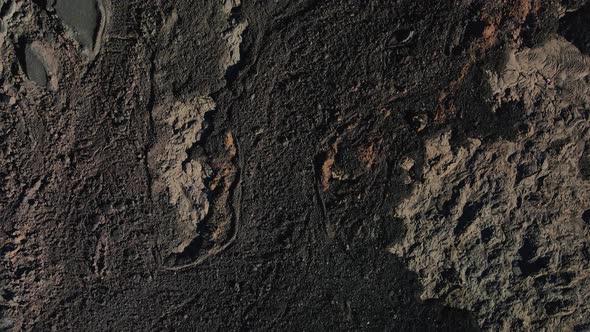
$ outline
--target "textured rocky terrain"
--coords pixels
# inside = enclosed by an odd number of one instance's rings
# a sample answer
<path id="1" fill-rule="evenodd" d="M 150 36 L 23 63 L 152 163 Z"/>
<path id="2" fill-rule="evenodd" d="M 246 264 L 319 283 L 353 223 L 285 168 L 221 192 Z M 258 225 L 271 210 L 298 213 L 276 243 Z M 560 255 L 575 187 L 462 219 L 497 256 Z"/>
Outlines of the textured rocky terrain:
<path id="1" fill-rule="evenodd" d="M 584 0 L 300 1 L 197 0 L 0 0 L 0 331 L 216 330 L 471 331 L 590 331 L 590 3 Z"/>

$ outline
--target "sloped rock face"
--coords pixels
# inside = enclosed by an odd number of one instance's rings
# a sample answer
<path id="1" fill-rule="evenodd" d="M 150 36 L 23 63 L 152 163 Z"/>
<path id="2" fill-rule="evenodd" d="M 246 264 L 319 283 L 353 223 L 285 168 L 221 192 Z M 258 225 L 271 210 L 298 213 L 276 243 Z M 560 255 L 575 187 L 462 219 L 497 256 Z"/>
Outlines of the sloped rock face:
<path id="1" fill-rule="evenodd" d="M 586 168 L 590 130 L 588 105 L 590 88 L 590 59 L 565 40 L 558 38 L 547 41 L 542 47 L 510 51 L 505 68 L 498 73 L 491 73 L 489 78 L 495 101 L 494 112 L 524 112 L 524 120 L 515 124 L 519 132 L 516 138 L 489 143 L 472 137 L 460 146 L 451 147 L 451 131 L 443 131 L 427 141 L 422 177 L 408 198 L 396 208 L 396 216 L 404 219 L 407 230 L 404 240 L 389 248 L 392 253 L 408 258 L 410 268 L 418 273 L 424 287 L 421 297 L 425 299 L 442 299 L 449 305 L 475 312 L 482 328 L 494 330 L 500 327 L 505 330 L 582 330 L 588 328 L 590 293 L 590 254 L 588 214 L 590 203 L 590 186 Z"/>
<path id="2" fill-rule="evenodd" d="M 589 79 L 587 0 L 450 1 L 382 0 L 284 0 L 262 1 L 222 0 L 0 0 L 0 331 L 88 331 L 450 331 L 589 330 L 588 291 L 590 206 Z"/>

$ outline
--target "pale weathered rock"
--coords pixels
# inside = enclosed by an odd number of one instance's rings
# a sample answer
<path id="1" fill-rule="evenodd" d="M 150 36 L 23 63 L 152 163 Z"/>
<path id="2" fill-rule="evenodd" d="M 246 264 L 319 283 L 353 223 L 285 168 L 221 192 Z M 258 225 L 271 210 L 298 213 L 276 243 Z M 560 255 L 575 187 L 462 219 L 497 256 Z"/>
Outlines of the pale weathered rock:
<path id="1" fill-rule="evenodd" d="M 452 132 L 444 131 L 427 143 L 422 182 L 416 184 L 413 194 L 396 208 L 396 215 L 406 221 L 407 233 L 402 241 L 391 246 L 389 251 L 408 260 L 410 268 L 419 274 L 424 287 L 421 297 L 425 299 L 440 299 L 449 305 L 473 311 L 484 330 L 494 330 L 501 327 L 506 331 L 525 330 L 546 331 L 587 329 L 590 312 L 590 224 L 582 217 L 590 207 L 590 183 L 583 170 L 586 165 L 590 135 L 588 116 L 590 59 L 564 40 L 556 38 L 537 48 L 510 52 L 507 66 L 500 74 L 490 74 L 490 83 L 496 97 L 496 112 L 507 112 L 504 105 L 521 102 L 527 115 L 526 126 L 516 139 L 486 144 L 474 137 L 458 149 L 452 149 L 450 143 Z"/>
<path id="2" fill-rule="evenodd" d="M 195 101 L 185 102 L 175 102 L 170 105 L 159 105 L 153 109 L 154 122 L 159 130 L 157 134 L 157 142 L 150 152 L 149 157 L 150 168 L 154 177 L 153 190 L 155 194 L 167 194 L 171 204 L 177 208 L 178 214 L 177 230 L 178 234 L 178 242 L 171 245 L 171 252 L 181 253 L 198 234 L 197 229 L 199 222 L 204 219 L 208 212 L 209 202 L 205 188 L 204 179 L 210 175 L 210 167 L 195 160 L 191 160 L 187 153 L 200 139 L 204 126 L 204 115 L 215 108 L 214 102 L 209 97 L 198 97 Z"/>

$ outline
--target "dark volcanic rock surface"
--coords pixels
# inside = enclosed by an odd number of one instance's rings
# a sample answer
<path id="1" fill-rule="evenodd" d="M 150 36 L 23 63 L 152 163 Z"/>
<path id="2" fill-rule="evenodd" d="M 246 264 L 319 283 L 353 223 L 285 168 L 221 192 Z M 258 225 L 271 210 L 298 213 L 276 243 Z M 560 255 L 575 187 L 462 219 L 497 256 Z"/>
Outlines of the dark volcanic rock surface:
<path id="1" fill-rule="evenodd" d="M 312 1 L 180 0 L 166 1 L 0 1 L 0 297 L 1 330 L 317 330 L 370 331 L 583 330 L 589 328 L 588 231 L 588 103 L 590 63 L 582 31 L 587 31 L 585 1 Z"/>

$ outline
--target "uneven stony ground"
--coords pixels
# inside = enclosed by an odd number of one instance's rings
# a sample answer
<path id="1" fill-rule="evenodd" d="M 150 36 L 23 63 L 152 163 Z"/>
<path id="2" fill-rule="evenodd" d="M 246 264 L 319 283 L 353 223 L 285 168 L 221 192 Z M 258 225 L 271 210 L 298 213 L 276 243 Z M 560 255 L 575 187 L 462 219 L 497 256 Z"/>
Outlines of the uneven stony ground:
<path id="1" fill-rule="evenodd" d="M 306 331 L 590 331 L 590 2 L 583 0 L 444 0 L 440 1 L 276 0 L 0 0 L 0 330 L 23 331 L 301 330 Z"/>

